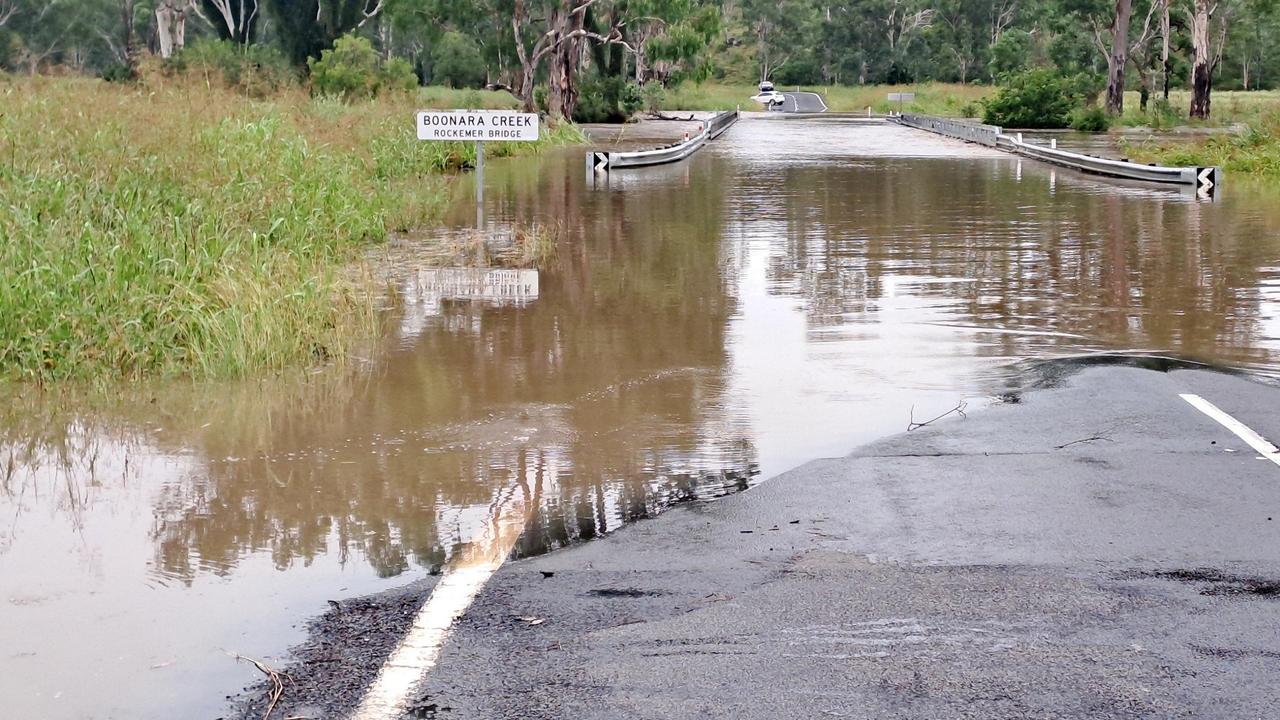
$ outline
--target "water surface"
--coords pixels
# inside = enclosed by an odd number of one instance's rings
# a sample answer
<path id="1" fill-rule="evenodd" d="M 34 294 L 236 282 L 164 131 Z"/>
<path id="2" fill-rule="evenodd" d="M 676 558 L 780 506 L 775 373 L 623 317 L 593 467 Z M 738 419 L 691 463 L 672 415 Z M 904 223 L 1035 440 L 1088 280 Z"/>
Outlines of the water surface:
<path id="1" fill-rule="evenodd" d="M 91 409 L 27 396 L 10 403 L 0 460 L 0 706 L 12 717 L 72 718 L 216 717 L 225 696 L 255 676 L 228 651 L 284 663 L 284 649 L 301 638 L 300 622 L 335 600 L 399 584 L 448 564 L 513 492 L 529 510 L 512 555 L 530 555 L 596 536 L 680 502 L 704 500 L 741 489 L 813 458 L 837 455 L 968 400 L 973 409 L 1007 388 L 1013 362 L 1085 352 L 1146 350 L 1274 374 L 1280 369 L 1280 214 L 1274 192 L 1229 183 L 1217 202 L 1205 204 L 1176 190 L 1120 185 L 893 126 L 847 120 L 746 119 L 689 162 L 588 179 L 581 149 L 489 164 L 486 215 L 496 225 L 535 221 L 557 227 L 558 251 L 539 276 L 536 298 L 453 300 L 415 288 L 414 253 L 389 252 L 404 300 L 388 313 L 384 340 L 350 368 L 222 386 L 143 388 Z M 450 222 L 456 228 L 475 221 L 465 201 Z"/>

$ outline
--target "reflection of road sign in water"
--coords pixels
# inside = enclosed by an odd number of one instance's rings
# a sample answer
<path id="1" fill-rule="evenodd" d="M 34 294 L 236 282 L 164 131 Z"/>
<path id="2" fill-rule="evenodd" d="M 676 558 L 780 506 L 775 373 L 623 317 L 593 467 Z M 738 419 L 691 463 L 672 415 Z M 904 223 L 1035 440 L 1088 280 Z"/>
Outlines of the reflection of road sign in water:
<path id="1" fill-rule="evenodd" d="M 417 113 L 417 132 L 419 140 L 456 141 L 536 141 L 539 137 L 539 120 L 537 114 L 506 111 L 453 110 L 449 111 L 426 111 Z"/>
<path id="2" fill-rule="evenodd" d="M 455 300 L 476 300 L 522 304 L 538 298 L 539 292 L 539 274 L 537 270 L 523 269 L 432 268 L 419 270 L 417 275 L 418 289 L 422 295 Z"/>

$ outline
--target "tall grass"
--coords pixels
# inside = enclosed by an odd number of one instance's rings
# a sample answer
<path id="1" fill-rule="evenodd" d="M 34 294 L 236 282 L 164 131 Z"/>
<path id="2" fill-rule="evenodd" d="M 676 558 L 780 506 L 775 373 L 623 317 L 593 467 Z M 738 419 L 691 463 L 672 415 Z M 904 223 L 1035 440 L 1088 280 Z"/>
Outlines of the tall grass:
<path id="1" fill-rule="evenodd" d="M 1131 126 L 1144 126 L 1156 129 L 1168 129 L 1180 126 L 1220 126 L 1238 123 L 1253 124 L 1264 121 L 1267 116 L 1280 111 L 1280 91 L 1214 91 L 1212 95 L 1211 118 L 1206 121 L 1192 121 L 1188 119 L 1190 92 L 1184 89 L 1171 90 L 1168 106 L 1163 104 L 1161 95 L 1155 94 L 1150 98 L 1148 111 L 1144 114 L 1140 109 L 1140 95 L 1133 91 L 1125 93 L 1125 113 L 1122 119 L 1123 124 Z"/>
<path id="2" fill-rule="evenodd" d="M 412 129 L 412 98 L 386 99 L 351 105 L 314 100 L 297 90 L 261 102 L 211 86 L 126 88 L 90 80 L 33 78 L 0 83 L 0 378 L 42 381 L 154 376 L 230 377 L 340 357 L 377 327 L 371 302 L 343 270 L 363 244 L 384 240 L 389 230 L 431 222 L 447 200 L 443 171 L 472 163 L 473 151 L 466 145 L 417 142 Z M 577 139 L 575 128 L 551 131 L 540 145 Z M 517 151 L 509 145 L 492 148 L 496 156 Z"/>
<path id="3" fill-rule="evenodd" d="M 1242 132 L 1215 135 L 1191 142 L 1163 143 L 1158 141 L 1126 145 L 1126 151 L 1137 159 L 1173 166 L 1218 166 L 1230 172 L 1265 176 L 1272 180 L 1280 179 L 1280 109 L 1258 118 Z"/>

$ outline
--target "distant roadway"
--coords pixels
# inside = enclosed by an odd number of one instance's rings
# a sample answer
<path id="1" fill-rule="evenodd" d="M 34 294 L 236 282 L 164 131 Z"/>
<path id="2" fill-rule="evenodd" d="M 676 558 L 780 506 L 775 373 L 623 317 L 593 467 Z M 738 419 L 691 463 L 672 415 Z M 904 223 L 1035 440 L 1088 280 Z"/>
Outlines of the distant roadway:
<path id="1" fill-rule="evenodd" d="M 820 113 L 825 112 L 829 109 L 819 94 L 810 92 L 782 92 L 786 99 L 781 108 L 781 112 L 808 113 Z"/>

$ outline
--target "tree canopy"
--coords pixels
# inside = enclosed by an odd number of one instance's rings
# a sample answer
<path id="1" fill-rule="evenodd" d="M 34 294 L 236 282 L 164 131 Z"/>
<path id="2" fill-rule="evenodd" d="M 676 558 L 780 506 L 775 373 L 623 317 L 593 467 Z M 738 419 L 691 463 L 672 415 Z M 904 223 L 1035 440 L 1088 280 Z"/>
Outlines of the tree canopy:
<path id="1" fill-rule="evenodd" d="M 525 106 L 570 116 L 577 107 L 579 79 L 617 79 L 638 85 L 708 79 L 746 83 L 766 79 L 789 85 L 932 82 L 991 83 L 1029 69 L 1048 69 L 1063 77 L 1095 77 L 1109 110 L 1118 111 L 1123 89 L 1141 89 L 1143 99 L 1172 87 L 1204 88 L 1203 111 L 1207 112 L 1209 87 L 1254 89 L 1280 87 L 1280 13 L 1274 0 L 611 0 L 77 0 L 0 0 L 0 66 L 12 72 L 36 72 L 55 67 L 109 75 L 147 51 L 167 57 L 201 36 L 275 49 L 303 73 L 344 35 L 364 37 L 384 62 L 398 57 L 409 63 L 422 83 L 509 88 Z"/>

